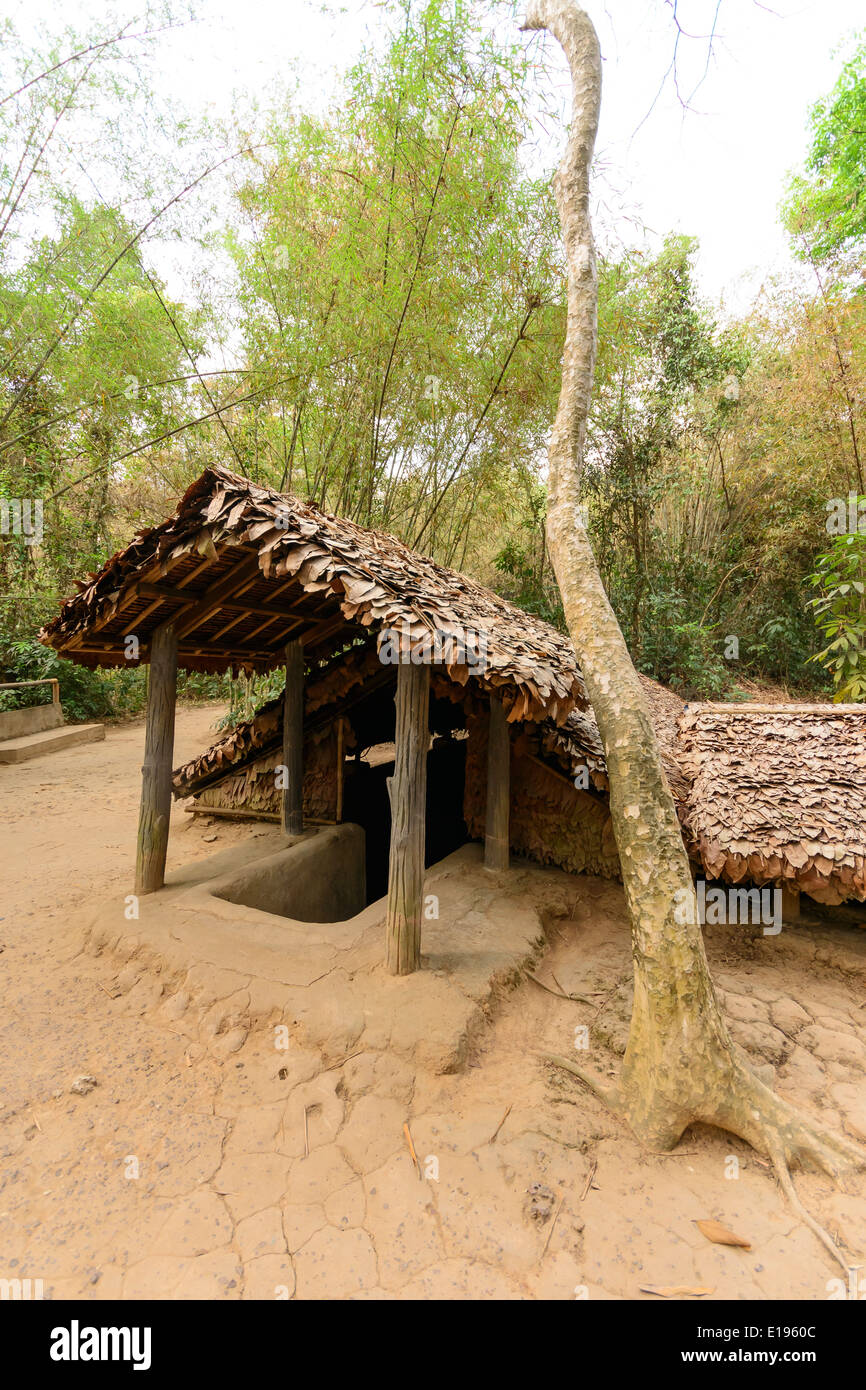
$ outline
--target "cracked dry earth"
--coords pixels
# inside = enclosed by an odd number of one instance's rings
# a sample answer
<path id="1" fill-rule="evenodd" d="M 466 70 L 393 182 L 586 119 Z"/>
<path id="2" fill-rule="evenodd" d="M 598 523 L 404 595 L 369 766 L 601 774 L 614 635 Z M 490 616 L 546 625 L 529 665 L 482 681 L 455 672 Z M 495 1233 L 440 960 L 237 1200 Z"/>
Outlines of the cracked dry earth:
<path id="1" fill-rule="evenodd" d="M 620 887 L 587 877 L 575 878 L 568 912 L 546 922 L 547 948 L 535 974 L 553 990 L 585 994 L 591 1004 L 559 998 L 527 979 L 499 997 L 462 1073 L 441 1076 L 417 1070 L 387 1052 L 363 1052 L 329 1068 L 314 1049 L 275 1050 L 273 1029 L 230 1020 L 232 1039 L 201 1039 L 175 996 L 163 998 L 159 975 L 79 950 L 78 919 L 92 903 L 130 879 L 144 725 L 108 729 L 106 742 L 0 771 L 3 895 L 0 964 L 4 1005 L 0 1033 L 0 1278 L 42 1278 L 48 1298 L 106 1298 L 646 1298 L 641 1285 L 700 1287 L 712 1298 L 825 1299 L 841 1271 L 787 1206 L 766 1164 L 738 1140 L 695 1126 L 672 1155 L 650 1154 L 571 1077 L 545 1069 L 534 1056 L 541 1049 L 569 1053 L 577 1025 L 589 1027 L 589 1062 L 602 1074 L 615 1071 L 624 1046 L 631 1000 L 628 931 Z M 710 935 L 707 947 L 734 1034 L 756 1061 L 773 1066 L 777 1090 L 834 1127 L 866 1140 L 865 931 L 815 922 L 768 939 Z M 843 1193 L 819 1175 L 797 1174 L 798 1190 L 855 1264 L 866 1248 L 866 1186 L 858 1179 Z M 250 825 L 203 822 L 175 813 L 169 868 L 227 847 L 252 833 Z M 178 711 L 178 761 L 210 742 L 214 707 Z M 712 1217 L 752 1243 L 749 1250 L 710 1244 L 693 1222 Z M 425 1177 L 419 1177 L 403 1134 L 406 1121 Z"/>

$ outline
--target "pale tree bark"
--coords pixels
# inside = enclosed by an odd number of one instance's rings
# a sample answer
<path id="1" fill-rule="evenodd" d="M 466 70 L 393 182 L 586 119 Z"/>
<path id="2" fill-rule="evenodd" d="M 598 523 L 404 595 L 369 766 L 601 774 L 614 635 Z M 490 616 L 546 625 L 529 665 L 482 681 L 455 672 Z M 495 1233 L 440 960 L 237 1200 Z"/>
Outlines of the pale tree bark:
<path id="1" fill-rule="evenodd" d="M 386 924 L 386 967 L 390 974 L 405 975 L 420 969 L 421 928 L 425 863 L 427 758 L 429 745 L 430 664 L 401 663 L 397 669 L 395 748 L 394 775 L 386 781 L 391 808 L 391 833 Z"/>
<path id="2" fill-rule="evenodd" d="M 580 486 L 597 342 L 597 272 L 590 213 L 590 172 L 601 98 L 601 57 L 594 25 L 574 0 L 530 0 L 524 29 L 547 30 L 561 44 L 571 68 L 573 99 L 570 133 L 554 186 L 567 255 L 568 307 L 560 399 L 549 445 L 548 543 L 569 629 L 605 749 L 610 787 L 610 808 L 633 935 L 634 1003 L 629 1038 L 619 1081 L 612 1091 L 566 1058 L 553 1059 L 583 1079 L 628 1120 L 638 1137 L 653 1149 L 671 1149 L 691 1122 L 702 1121 L 726 1129 L 771 1155 L 789 1198 L 835 1256 L 845 1263 L 832 1241 L 802 1208 L 791 1185 L 787 1164 L 808 1159 L 836 1177 L 848 1167 L 862 1166 L 866 1155 L 848 1140 L 820 1131 L 761 1082 L 730 1038 L 709 974 L 700 925 L 679 924 L 677 908 L 694 889 L 680 828 L 642 688 L 600 578 L 581 513 Z"/>

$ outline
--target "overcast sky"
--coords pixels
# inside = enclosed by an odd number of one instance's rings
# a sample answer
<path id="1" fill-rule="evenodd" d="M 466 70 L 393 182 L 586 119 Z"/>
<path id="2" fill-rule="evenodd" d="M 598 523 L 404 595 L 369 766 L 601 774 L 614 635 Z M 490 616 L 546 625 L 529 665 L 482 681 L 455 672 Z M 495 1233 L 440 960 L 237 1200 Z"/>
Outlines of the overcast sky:
<path id="1" fill-rule="evenodd" d="M 857 28 L 866 26 L 866 0 L 720 0 L 717 36 L 705 77 L 684 113 L 668 72 L 675 33 L 667 0 L 586 0 L 602 41 L 605 83 L 598 153 L 602 174 L 597 186 L 605 223 L 633 240 L 640 220 L 657 235 L 675 229 L 700 238 L 699 278 L 706 293 L 734 310 L 746 307 L 762 276 L 789 263 L 786 239 L 776 216 L 787 171 L 801 162 L 806 145 L 808 109 L 831 87 Z M 177 95 L 192 111 L 229 109 L 234 92 L 263 96 L 293 67 L 298 72 L 303 103 L 321 109 L 334 89 L 337 73 L 352 61 L 365 39 L 381 35 L 385 21 L 382 9 L 369 0 L 348 0 L 341 15 L 325 14 L 314 0 L 196 0 L 198 22 L 160 41 L 154 58 L 154 82 Z M 0 5 L 23 29 L 42 20 L 80 25 L 106 9 L 94 0 L 31 0 L 0 0 Z M 682 95 L 689 95 L 708 65 L 706 38 L 681 39 L 678 70 Z M 702 37 L 710 27 L 717 0 L 678 0 L 682 29 Z M 122 20 L 136 15 L 135 4 L 114 7 Z M 561 63 L 560 100 L 567 96 L 566 73 Z"/>

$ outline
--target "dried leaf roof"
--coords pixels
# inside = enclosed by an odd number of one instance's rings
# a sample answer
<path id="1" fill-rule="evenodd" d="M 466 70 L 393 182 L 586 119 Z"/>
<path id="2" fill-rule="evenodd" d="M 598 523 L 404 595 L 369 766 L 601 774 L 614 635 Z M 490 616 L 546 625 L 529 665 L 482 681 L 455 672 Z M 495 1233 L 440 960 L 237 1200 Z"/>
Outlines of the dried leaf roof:
<path id="1" fill-rule="evenodd" d="M 791 881 L 819 901 L 835 903 L 848 898 L 866 899 L 866 705 L 742 705 L 694 704 L 686 707 L 680 721 L 679 760 L 689 788 L 683 817 L 691 843 L 709 875 L 758 883 Z"/>
<path id="2" fill-rule="evenodd" d="M 566 766 L 573 776 L 583 764 L 587 767 L 590 781 L 597 790 L 608 791 L 609 785 L 603 745 L 592 708 L 572 711 L 559 727 L 553 720 L 545 720 L 541 727 L 542 747 Z M 675 801 L 679 803 L 685 798 L 687 786 L 677 758 L 678 720 L 684 706 L 679 696 L 647 676 L 638 674 L 647 701 L 652 722 L 660 748 L 663 766 Z"/>
<path id="3" fill-rule="evenodd" d="M 440 640 L 442 668 L 461 685 L 472 679 L 502 695 L 510 720 L 551 717 L 560 723 L 574 707 L 586 707 L 585 691 L 569 638 L 470 579 L 410 550 L 397 538 L 324 513 L 314 505 L 257 485 L 219 466 L 210 467 L 189 487 L 172 518 L 141 533 L 84 582 L 40 634 L 41 640 L 82 665 L 126 665 L 125 638 L 132 632 L 139 640 L 142 660 L 148 660 L 148 642 L 155 628 L 174 619 L 179 633 L 179 664 L 193 670 L 269 670 L 282 663 L 286 641 L 299 637 L 308 659 L 323 659 L 346 642 L 347 632 L 401 630 L 415 651 Z"/>

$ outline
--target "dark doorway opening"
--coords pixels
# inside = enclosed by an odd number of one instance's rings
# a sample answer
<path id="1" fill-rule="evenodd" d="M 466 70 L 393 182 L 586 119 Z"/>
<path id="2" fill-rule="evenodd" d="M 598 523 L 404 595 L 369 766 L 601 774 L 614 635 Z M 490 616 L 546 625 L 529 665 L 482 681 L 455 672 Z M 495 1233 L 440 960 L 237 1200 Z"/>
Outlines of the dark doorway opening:
<path id="1" fill-rule="evenodd" d="M 392 756 L 390 760 L 374 762 L 350 758 L 345 765 L 343 819 L 361 825 L 366 834 L 366 866 L 367 904 L 378 900 L 387 893 L 391 823 L 390 803 L 386 782 L 395 769 Z M 447 736 L 435 739 L 428 754 L 427 769 L 425 865 L 428 867 L 446 857 L 469 840 L 463 814 L 467 740 Z"/>

